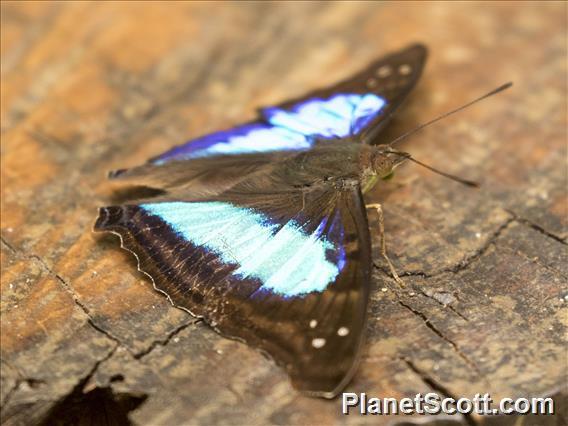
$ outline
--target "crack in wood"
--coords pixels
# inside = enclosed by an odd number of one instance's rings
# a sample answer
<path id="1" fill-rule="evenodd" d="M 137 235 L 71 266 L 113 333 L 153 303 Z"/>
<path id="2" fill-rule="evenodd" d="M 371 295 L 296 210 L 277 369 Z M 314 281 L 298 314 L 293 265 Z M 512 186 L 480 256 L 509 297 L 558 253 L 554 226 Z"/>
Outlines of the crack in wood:
<path id="1" fill-rule="evenodd" d="M 8 247 L 12 252 L 14 254 L 33 261 L 47 274 L 57 280 L 71 297 L 73 301 L 81 310 L 87 318 L 87 323 L 94 329 L 109 339 L 121 345 L 122 343 L 119 338 L 115 337 L 109 331 L 98 325 L 92 317 L 89 309 L 80 299 L 71 286 L 65 279 L 58 274 L 51 268 L 49 266 L 46 261 L 36 254 L 27 254 L 16 248 L 4 238 L 6 237 L 0 236 L 2 243 Z"/>
<path id="2" fill-rule="evenodd" d="M 500 225 L 480 248 L 467 257 L 467 255 L 458 263 L 449 267 L 443 268 L 431 273 L 429 273 L 422 271 L 403 271 L 398 274 L 402 277 L 407 276 L 411 277 L 415 276 L 425 278 L 433 278 L 446 273 L 455 273 L 460 272 L 468 268 L 473 263 L 485 254 L 505 230 L 515 221 L 515 217 L 510 217 Z M 381 266 L 379 269 L 384 270 Z"/>
<path id="3" fill-rule="evenodd" d="M 542 226 L 520 216 L 513 211 L 508 209 L 505 209 L 509 214 L 513 216 L 514 220 L 521 224 L 526 225 L 538 232 L 564 245 L 568 245 L 566 238 L 563 238 L 547 230 Z"/>
<path id="4" fill-rule="evenodd" d="M 3 402 L 0 406 L 0 411 L 2 411 L 9 403 L 12 397 L 20 388 L 23 384 L 27 384 L 31 388 L 36 388 L 42 385 L 45 385 L 46 383 L 44 380 L 31 377 L 19 377 L 15 382 L 11 389 L 7 392 Z"/>
<path id="5" fill-rule="evenodd" d="M 475 363 L 470 359 L 461 350 L 458 345 L 433 325 L 429 318 L 422 312 L 400 300 L 397 300 L 399 304 L 411 312 L 416 316 L 420 318 L 429 329 L 440 338 L 450 345 L 456 354 L 469 366 L 478 374 L 481 376 L 483 375 Z"/>
<path id="6" fill-rule="evenodd" d="M 166 346 L 175 336 L 188 327 L 202 322 L 202 320 L 192 317 L 189 321 L 182 324 L 169 333 L 165 338 L 152 341 L 146 348 L 134 353 L 117 337 L 110 332 L 99 325 L 95 321 L 92 317 L 89 308 L 83 303 L 67 281 L 53 270 L 41 257 L 35 254 L 26 254 L 17 249 L 2 236 L 0 236 L 2 242 L 12 253 L 34 261 L 39 265 L 42 270 L 57 280 L 71 297 L 76 305 L 80 308 L 87 318 L 87 323 L 94 329 L 119 345 L 125 348 L 136 359 L 140 359 L 150 353 L 158 346 Z"/>
<path id="7" fill-rule="evenodd" d="M 49 402 L 56 403 L 63 400 L 78 389 L 81 389 L 96 372 L 100 365 L 112 357 L 119 347 L 120 345 L 115 342 L 114 346 L 110 349 L 108 353 L 96 361 L 86 375 L 78 379 L 76 383 L 71 390 L 57 399 Z M 3 403 L 0 407 L 3 412 L 13 397 L 13 396 L 20 388 L 22 384 L 27 383 L 30 381 L 42 382 L 36 384 L 48 384 L 44 381 L 31 378 L 23 378 L 18 380 L 14 386 L 6 396 Z M 2 422 L 3 424 L 7 419 L 3 417 Z"/>
<path id="8" fill-rule="evenodd" d="M 18 250 L 2 236 L 0 234 L 0 240 L 2 244 L 6 246 L 9 251 L 13 254 L 17 255 L 18 254 Z"/>
<path id="9" fill-rule="evenodd" d="M 485 254 L 489 249 L 502 234 L 516 219 L 513 215 L 499 225 L 499 226 L 487 240 L 485 244 L 469 256 L 464 257 L 462 261 L 449 267 L 441 269 L 432 273 L 427 273 L 423 271 L 418 271 L 414 272 L 406 271 L 400 272 L 398 276 L 405 277 L 420 277 L 425 279 L 434 278 L 447 273 L 457 273 L 466 269 Z M 426 297 L 433 300 L 442 307 L 447 308 L 456 315 L 468 323 L 469 319 L 450 304 L 445 304 L 425 292 L 420 286 L 413 284 L 411 289 Z M 384 274 L 390 277 L 390 272 L 373 261 L 374 266 Z M 477 371 L 477 367 L 469 360 L 467 360 L 468 365 L 472 366 Z M 464 354 L 459 351 L 458 352 L 462 358 L 466 359 Z M 408 308 L 410 307 L 401 302 L 399 296 L 399 303 Z M 424 322 L 431 326 L 429 320 Z M 449 341 L 452 345 L 456 345 L 453 342 Z M 440 337 L 447 339 L 440 334 Z M 439 333 L 436 328 L 437 334 Z M 423 319 L 427 319 L 425 316 Z"/>
<path id="10" fill-rule="evenodd" d="M 104 335 L 111 340 L 119 344 L 122 344 L 120 340 L 107 330 L 97 324 L 92 317 L 89 309 L 79 298 L 69 283 L 58 274 L 53 271 L 42 258 L 34 254 L 28 256 L 29 258 L 34 259 L 44 268 L 47 273 L 54 277 L 71 297 L 76 305 L 81 309 L 86 316 L 88 324 L 96 330 Z"/>
<path id="11" fill-rule="evenodd" d="M 398 358 L 406 364 L 408 368 L 416 374 L 420 379 L 422 381 L 433 390 L 440 396 L 447 398 L 453 398 L 456 402 L 459 398 L 454 394 L 445 386 L 432 377 L 427 374 L 424 370 L 418 368 L 410 359 L 406 358 Z M 464 420 L 468 426 L 475 426 L 478 424 L 471 414 L 461 414 Z"/>
<path id="12" fill-rule="evenodd" d="M 170 341 L 177 335 L 182 331 L 191 326 L 202 322 L 202 319 L 196 319 L 192 317 L 191 320 L 179 326 L 169 333 L 167 335 L 164 339 L 159 339 L 155 340 L 146 348 L 132 355 L 135 359 L 139 360 L 152 352 L 156 347 L 161 346 L 167 346 Z"/>
<path id="13" fill-rule="evenodd" d="M 464 320 L 464 321 L 468 322 L 470 321 L 469 318 L 464 315 L 451 305 L 449 304 L 443 304 L 435 299 L 434 297 L 433 300 L 435 300 L 443 306 L 443 307 L 447 308 L 456 315 Z M 425 296 L 428 297 L 430 296 Z"/>

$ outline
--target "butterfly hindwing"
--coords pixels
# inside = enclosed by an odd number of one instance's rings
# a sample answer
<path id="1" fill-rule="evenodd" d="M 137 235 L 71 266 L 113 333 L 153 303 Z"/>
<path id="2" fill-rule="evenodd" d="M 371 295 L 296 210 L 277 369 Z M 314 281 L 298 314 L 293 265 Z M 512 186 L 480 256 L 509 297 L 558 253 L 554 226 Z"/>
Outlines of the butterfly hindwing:
<path id="1" fill-rule="evenodd" d="M 136 254 L 140 269 L 152 277 L 156 288 L 166 293 L 173 303 L 204 319 L 224 335 L 240 339 L 268 353 L 288 371 L 295 386 L 303 391 L 326 396 L 336 395 L 353 373 L 362 339 L 368 299 L 370 266 L 370 244 L 365 213 L 359 189 L 356 184 L 339 188 L 329 184 L 306 191 L 278 186 L 272 192 L 253 190 L 253 183 L 210 200 L 193 202 L 179 201 L 108 207 L 101 210 L 95 229 L 101 231 L 111 231 L 121 236 L 124 247 Z"/>

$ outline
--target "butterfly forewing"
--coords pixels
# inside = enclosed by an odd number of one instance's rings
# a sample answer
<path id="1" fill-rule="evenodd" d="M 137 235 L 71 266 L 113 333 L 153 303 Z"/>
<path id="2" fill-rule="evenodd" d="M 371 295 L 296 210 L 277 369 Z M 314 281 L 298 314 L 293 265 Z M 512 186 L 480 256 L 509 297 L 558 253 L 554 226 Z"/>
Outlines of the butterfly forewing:
<path id="1" fill-rule="evenodd" d="M 269 153 L 294 152 L 312 149 L 316 141 L 349 137 L 358 139 L 366 143 L 372 143 L 378 133 L 389 120 L 393 112 L 402 102 L 415 85 L 421 74 L 427 53 L 426 48 L 421 45 L 415 45 L 374 62 L 364 70 L 350 78 L 327 88 L 315 90 L 304 96 L 284 102 L 274 107 L 261 108 L 261 120 L 239 125 L 227 130 L 217 132 L 191 140 L 151 159 L 149 164 L 163 166 L 175 161 L 185 161 L 224 156 Z M 122 170 L 110 176 L 126 178 L 132 171 Z M 146 166 L 145 171 L 151 173 Z"/>

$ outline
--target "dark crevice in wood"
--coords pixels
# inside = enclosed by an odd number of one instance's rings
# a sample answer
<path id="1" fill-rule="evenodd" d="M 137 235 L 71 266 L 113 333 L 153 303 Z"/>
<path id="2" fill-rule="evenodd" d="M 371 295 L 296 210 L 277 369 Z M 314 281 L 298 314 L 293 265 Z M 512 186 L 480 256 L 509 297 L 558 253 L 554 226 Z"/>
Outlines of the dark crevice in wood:
<path id="1" fill-rule="evenodd" d="M 29 377 L 22 377 L 17 379 L 11 389 L 7 392 L 3 402 L 0 406 L 0 411 L 3 411 L 4 409 L 9 403 L 13 395 L 19 390 L 21 386 L 25 384 L 30 388 L 35 389 L 39 388 L 41 386 L 46 384 L 45 380 Z"/>
<path id="2" fill-rule="evenodd" d="M 416 374 L 423 382 L 442 397 L 451 398 L 457 401 L 459 398 L 455 395 L 445 386 L 430 376 L 424 371 L 418 368 L 410 359 L 406 358 L 400 358 L 406 364 L 408 368 Z M 475 426 L 478 424 L 473 417 L 469 414 L 461 414 L 464 420 L 468 426 Z"/>
<path id="3" fill-rule="evenodd" d="M 50 268 L 46 261 L 45 261 L 39 256 L 35 254 L 27 254 L 23 253 L 17 249 L 3 237 L 0 238 L 2 242 L 13 254 L 20 255 L 35 262 L 44 272 L 53 277 L 61 284 L 64 289 L 71 297 L 74 302 L 82 311 L 86 315 L 88 324 L 94 329 L 116 343 L 121 344 L 120 340 L 95 322 L 91 315 L 89 308 L 84 304 L 81 301 L 69 283 L 62 277 Z"/>
<path id="4" fill-rule="evenodd" d="M 433 325 L 428 317 L 422 312 L 412 307 L 399 299 L 398 303 L 405 308 L 421 319 L 428 328 L 440 338 L 450 345 L 456 354 L 469 366 L 478 374 L 481 375 L 480 371 L 474 362 L 467 357 L 461 350 L 458 345 L 445 335 L 437 328 Z"/>
<path id="5" fill-rule="evenodd" d="M 568 243 L 565 238 L 563 238 L 547 230 L 542 226 L 531 221 L 516 214 L 514 211 L 506 209 L 506 211 L 514 217 L 514 220 L 521 224 L 526 225 L 538 232 L 564 245 L 568 245 Z"/>
<path id="6" fill-rule="evenodd" d="M 429 273 L 422 271 L 406 271 L 398 272 L 399 277 L 409 277 L 432 278 L 448 273 L 456 273 L 466 269 L 475 261 L 484 255 L 504 231 L 506 229 L 515 221 L 515 217 L 510 217 L 501 224 L 492 235 L 488 238 L 486 243 L 481 247 L 470 255 L 466 255 L 463 260 L 456 264 L 449 267 L 443 268 L 433 272 Z M 375 267 L 384 273 L 390 276 L 390 271 L 374 262 Z"/>
<path id="7" fill-rule="evenodd" d="M 154 340 L 147 348 L 140 351 L 132 355 L 136 359 L 140 359 L 144 357 L 153 351 L 156 347 L 161 346 L 165 346 L 177 335 L 186 328 L 199 323 L 203 321 L 200 319 L 193 319 L 188 322 L 184 323 L 176 328 L 171 332 L 163 339 Z"/>
<path id="8" fill-rule="evenodd" d="M 102 364 L 113 356 L 119 346 L 117 344 L 106 356 L 97 361 L 87 374 L 76 384 L 70 392 L 60 398 L 51 408 L 39 424 L 44 425 L 64 425 L 73 424 L 84 425 L 103 424 L 130 425 L 131 423 L 128 417 L 128 413 L 139 407 L 147 398 L 148 394 L 116 393 L 109 387 L 97 387 L 87 390 L 86 386 Z"/>
<path id="9" fill-rule="evenodd" d="M 102 334 L 119 345 L 124 346 L 118 337 L 115 336 L 107 330 L 97 324 L 91 315 L 89 308 L 83 304 L 70 285 L 65 279 L 58 274 L 54 272 L 42 258 L 34 254 L 29 255 L 25 255 L 18 250 L 2 236 L 1 239 L 2 242 L 12 253 L 21 255 L 36 262 L 45 272 L 55 278 L 62 285 L 66 292 L 70 294 L 74 302 L 83 312 L 87 317 L 87 323 L 98 332 Z M 129 348 L 125 347 L 132 355 L 136 359 L 141 359 L 158 346 L 165 346 L 178 334 L 187 327 L 200 323 L 202 320 L 191 317 L 189 321 L 182 324 L 176 328 L 163 339 L 155 340 L 146 348 L 134 354 Z"/>
<path id="10" fill-rule="evenodd" d="M 97 331 L 116 343 L 121 344 L 121 340 L 114 336 L 108 331 L 103 328 L 97 324 L 91 316 L 89 308 L 81 302 L 79 298 L 74 291 L 70 284 L 59 275 L 52 270 L 42 258 L 34 254 L 33 254 L 28 257 L 36 260 L 47 273 L 55 278 L 62 285 L 66 292 L 70 295 L 74 302 L 83 312 L 87 317 L 87 323 Z"/>
<path id="11" fill-rule="evenodd" d="M 102 388 L 98 387 L 84 394 L 80 389 L 70 394 L 63 400 L 56 404 L 52 410 L 40 424 L 40 426 L 58 426 L 77 425 L 81 426 L 102 425 L 120 425 L 124 426 L 133 424 L 128 417 L 129 412 L 134 410 L 144 403 L 148 396 L 147 394 L 116 393 L 110 388 Z"/>
<path id="12" fill-rule="evenodd" d="M 69 393 L 60 397 L 61 402 L 71 395 L 82 391 L 87 382 L 91 379 L 98 369 L 100 365 L 112 357 L 120 345 L 115 344 L 105 356 L 95 362 L 93 366 L 84 377 L 79 379 L 77 383 Z M 3 412 L 2 423 L 8 423 L 8 421 L 11 416 L 10 412 L 6 413 L 5 407 L 8 407 L 9 403 L 13 396 L 20 388 L 24 383 L 32 387 L 36 387 L 47 384 L 45 381 L 39 379 L 29 378 L 21 378 L 16 381 L 16 383 L 6 396 L 4 402 L 0 408 Z M 16 415 L 17 411 L 14 411 L 11 415 Z M 43 423 L 41 424 L 52 424 L 54 423 Z M 49 414 L 45 417 L 48 418 Z"/>
<path id="13" fill-rule="evenodd" d="M 6 246 L 9 251 L 13 254 L 18 254 L 18 250 L 2 236 L 0 236 L 0 240 L 2 244 Z"/>
<path id="14" fill-rule="evenodd" d="M 464 321 L 468 322 L 471 320 L 464 315 L 455 308 L 452 306 L 448 304 L 449 305 L 442 304 L 442 303 L 438 301 L 438 303 L 439 303 L 446 308 L 447 308 L 456 315 L 463 319 Z M 427 295 L 426 297 L 428 297 Z M 435 298 L 434 300 L 436 300 Z"/>

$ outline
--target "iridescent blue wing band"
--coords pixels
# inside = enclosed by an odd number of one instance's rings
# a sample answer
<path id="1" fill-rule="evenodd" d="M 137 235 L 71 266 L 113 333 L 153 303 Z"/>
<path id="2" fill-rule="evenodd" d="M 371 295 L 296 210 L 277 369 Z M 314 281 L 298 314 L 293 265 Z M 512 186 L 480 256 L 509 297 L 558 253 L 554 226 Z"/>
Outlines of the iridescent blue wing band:
<path id="1" fill-rule="evenodd" d="M 262 112 L 268 122 L 277 127 L 283 128 L 319 139 L 337 139 L 355 135 L 370 122 L 377 117 L 385 106 L 385 100 L 373 94 L 336 94 L 327 99 L 311 98 L 304 102 L 298 103 L 288 110 L 275 107 L 262 109 Z"/>
<path id="2" fill-rule="evenodd" d="M 158 217 L 169 226 L 179 237 L 208 252 L 213 252 L 226 266 L 234 266 L 231 276 L 237 279 L 260 281 L 263 289 L 285 297 L 298 297 L 314 291 L 321 292 L 334 282 L 345 262 L 341 253 L 344 253 L 343 240 L 330 241 L 324 233 L 327 217 L 318 223 L 316 229 L 310 232 L 307 223 L 299 223 L 292 219 L 283 224 L 273 222 L 270 217 L 259 211 L 220 201 L 191 202 L 177 202 L 152 203 L 139 205 L 145 213 Z"/>
<path id="3" fill-rule="evenodd" d="M 296 151 L 309 149 L 312 144 L 311 139 L 303 134 L 284 127 L 276 127 L 268 123 L 256 122 L 236 127 L 228 130 L 217 132 L 201 137 L 179 146 L 151 160 L 153 164 L 160 165 L 173 160 L 187 160 L 227 155 L 234 155 L 278 151 Z"/>
<path id="4" fill-rule="evenodd" d="M 262 112 L 268 122 L 255 122 L 236 127 L 232 129 L 207 135 L 177 147 L 151 160 L 153 164 L 159 165 L 173 160 L 177 161 L 224 155 L 237 155 L 266 152 L 283 151 L 300 151 L 310 149 L 316 140 L 344 138 L 355 134 L 380 114 L 385 105 L 385 100 L 373 94 L 337 94 L 327 99 L 312 98 L 297 104 L 288 110 L 277 108 L 267 108 Z"/>

